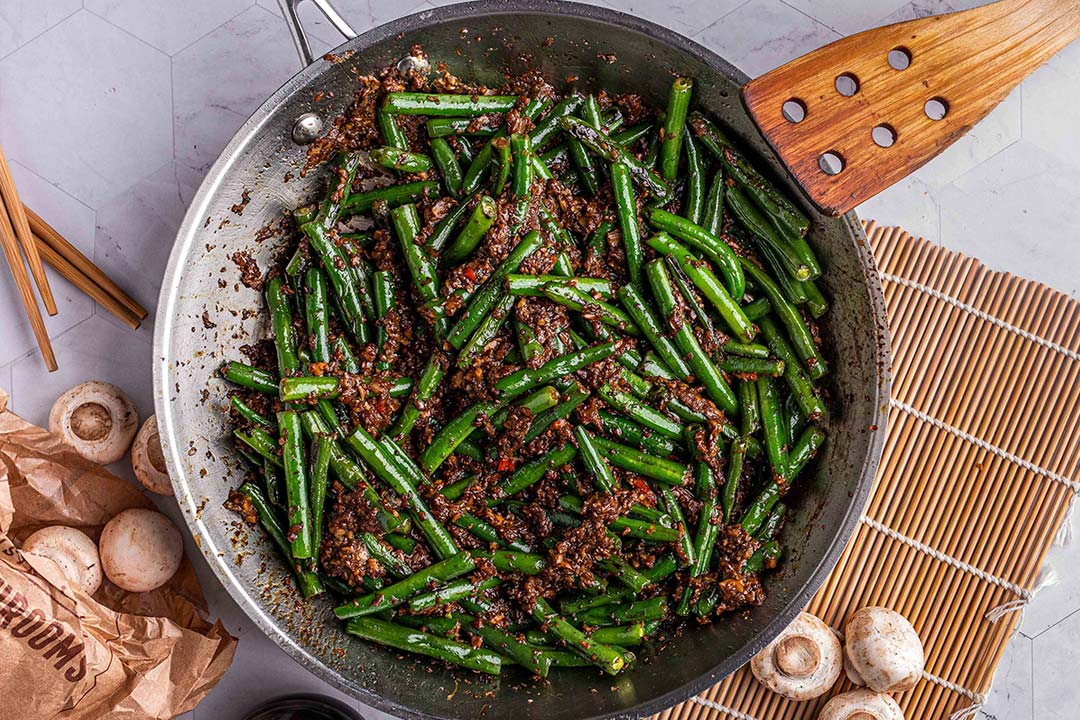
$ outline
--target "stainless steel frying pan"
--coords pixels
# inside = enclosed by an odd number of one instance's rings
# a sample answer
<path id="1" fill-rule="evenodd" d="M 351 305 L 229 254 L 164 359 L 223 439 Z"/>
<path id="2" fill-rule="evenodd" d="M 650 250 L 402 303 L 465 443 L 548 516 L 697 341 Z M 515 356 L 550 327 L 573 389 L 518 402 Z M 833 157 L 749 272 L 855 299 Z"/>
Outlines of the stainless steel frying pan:
<path id="1" fill-rule="evenodd" d="M 345 635 L 325 599 L 308 605 L 298 601 L 288 570 L 258 530 L 248 531 L 221 503 L 248 472 L 230 445 L 225 385 L 216 373 L 223 360 L 239 358 L 239 346 L 265 335 L 265 317 L 242 310 L 262 308 L 260 293 L 238 284 L 239 273 L 229 258 L 236 251 L 247 251 L 265 270 L 285 243 L 280 237 L 256 242 L 257 231 L 317 192 L 325 178 L 319 174 L 299 179 L 305 149 L 295 141 L 345 109 L 353 93 L 356 72 L 366 73 L 406 57 L 412 44 L 421 43 L 432 58 L 447 61 L 453 73 L 491 83 L 506 69 L 521 71 L 528 60 L 558 85 L 575 75 L 576 87 L 638 92 L 654 105 L 663 105 L 673 71 L 696 78 L 696 102 L 731 128 L 777 179 L 795 188 L 740 104 L 739 88 L 749 79 L 720 57 L 669 30 L 609 9 L 559 2 L 488 0 L 418 13 L 350 39 L 335 52 L 339 61 L 314 60 L 268 99 L 239 130 L 205 179 L 180 229 L 162 287 L 155 340 L 157 412 L 175 492 L 196 541 L 226 589 L 258 626 L 306 668 L 367 704 L 406 718 L 629 718 L 651 714 L 697 693 L 739 668 L 803 608 L 839 558 L 868 497 L 883 440 L 889 377 L 888 338 L 881 289 L 863 231 L 853 213 L 833 219 L 805 207 L 814 222 L 811 241 L 826 270 L 824 288 L 832 303 L 824 338 L 832 365 L 829 440 L 786 525 L 782 540 L 788 552 L 780 568 L 765 579 L 768 598 L 763 606 L 684 634 L 657 658 L 612 681 L 589 672 L 563 671 L 542 686 L 512 673 L 494 682 L 396 655 Z M 241 216 L 230 210 L 246 190 L 251 198 Z M 303 54 L 307 46 L 298 25 L 294 36 Z M 352 37 L 345 22 L 335 14 L 332 22 Z M 289 16 L 296 0 L 285 1 Z"/>

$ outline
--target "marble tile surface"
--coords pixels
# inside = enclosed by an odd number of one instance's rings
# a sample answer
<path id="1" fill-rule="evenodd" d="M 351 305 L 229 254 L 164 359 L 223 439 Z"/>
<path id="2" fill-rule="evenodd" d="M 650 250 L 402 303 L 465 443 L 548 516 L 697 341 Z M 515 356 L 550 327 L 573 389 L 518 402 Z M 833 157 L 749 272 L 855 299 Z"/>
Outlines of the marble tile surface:
<path id="1" fill-rule="evenodd" d="M 159 278 L 186 206 L 211 163 L 243 120 L 299 66 L 275 0 L 0 0 L 0 137 L 24 199 L 149 308 L 155 307 Z M 917 173 L 863 205 L 859 213 L 981 258 L 994 267 L 1041 280 L 1080 298 L 1080 136 L 1074 126 L 1080 107 L 1080 43 L 1048 62 L 966 136 Z M 591 0 L 660 23 L 692 37 L 754 76 L 842 36 L 882 24 L 975 7 L 984 0 Z M 53 399 L 72 384 L 92 378 L 118 383 L 133 397 L 141 415 L 152 412 L 150 365 L 153 319 L 133 333 L 57 278 L 53 282 L 62 313 L 48 322 L 62 370 L 45 374 L 6 271 L 0 269 L 0 385 L 11 392 L 13 407 L 32 421 L 43 423 Z M 1079 543 L 1050 551 L 1060 581 L 1042 590 L 1027 610 L 1020 633 L 1010 642 L 982 716 L 996 720 L 1075 719 L 1080 690 L 1073 679 L 1080 624 L 1080 551 Z M 229 598 L 194 548 L 188 547 L 213 609 L 241 640 L 237 659 L 217 689 L 186 720 L 232 720 L 260 699 L 291 691 L 337 693 L 302 669 L 259 632 Z M 428 10 L 457 0 L 334 0 L 358 33 L 407 13 Z M 340 43 L 340 35 L 306 2 L 301 10 L 318 54 Z M 156 498 L 159 508 L 179 519 L 172 499 Z M 130 478 L 130 468 L 122 464 L 114 470 Z M 364 708 L 370 720 L 387 717 Z"/>

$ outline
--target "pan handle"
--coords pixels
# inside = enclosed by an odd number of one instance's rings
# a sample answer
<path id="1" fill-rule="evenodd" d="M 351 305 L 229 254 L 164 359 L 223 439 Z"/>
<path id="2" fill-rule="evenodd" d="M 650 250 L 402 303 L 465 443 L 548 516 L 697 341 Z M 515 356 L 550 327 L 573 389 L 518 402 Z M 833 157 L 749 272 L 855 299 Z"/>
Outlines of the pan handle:
<path id="1" fill-rule="evenodd" d="M 310 65 L 314 60 L 307 35 L 296 9 L 303 0 L 278 0 L 286 23 L 289 29 L 301 61 L 304 66 Z M 310 0 L 327 19 L 347 40 L 355 38 L 357 34 L 335 9 L 330 0 Z"/>

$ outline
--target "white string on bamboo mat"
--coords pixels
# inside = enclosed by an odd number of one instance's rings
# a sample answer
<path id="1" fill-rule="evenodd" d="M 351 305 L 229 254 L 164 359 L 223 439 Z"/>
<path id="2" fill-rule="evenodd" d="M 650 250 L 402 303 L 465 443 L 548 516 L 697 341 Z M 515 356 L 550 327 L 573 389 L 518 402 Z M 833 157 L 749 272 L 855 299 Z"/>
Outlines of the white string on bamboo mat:
<path id="1" fill-rule="evenodd" d="M 878 271 L 881 278 L 902 286 L 920 291 L 934 298 L 970 313 L 983 320 L 996 326 L 1016 334 L 1034 343 L 1060 353 L 1075 361 L 1080 361 L 1080 354 L 1075 351 L 1060 344 L 1046 339 L 1002 320 L 958 299 L 944 293 L 936 289 L 915 281 L 889 273 Z"/>
<path id="2" fill-rule="evenodd" d="M 693 696 L 690 700 L 703 706 L 719 712 L 725 713 L 737 720 L 759 720 L 753 716 L 741 712 L 711 700 L 697 696 Z"/>
<path id="3" fill-rule="evenodd" d="M 883 524 L 864 515 L 859 519 L 863 524 L 891 538 L 918 550 L 945 564 L 968 573 L 984 581 L 1007 590 L 1018 596 L 1018 600 L 1009 601 L 990 610 L 985 617 L 994 623 L 1005 615 L 1022 609 L 1032 599 L 1032 592 L 1014 583 L 991 574 L 975 566 L 957 559 L 926 544 L 909 537 Z"/>
<path id="4" fill-rule="evenodd" d="M 899 409 L 924 422 L 973 444 L 983 450 L 1011 462 L 1029 471 L 1063 485 L 1075 493 L 1080 492 L 1080 482 L 1071 479 L 1041 467 L 1029 461 L 966 432 L 915 408 L 908 404 L 892 398 L 890 402 L 892 407 Z"/>

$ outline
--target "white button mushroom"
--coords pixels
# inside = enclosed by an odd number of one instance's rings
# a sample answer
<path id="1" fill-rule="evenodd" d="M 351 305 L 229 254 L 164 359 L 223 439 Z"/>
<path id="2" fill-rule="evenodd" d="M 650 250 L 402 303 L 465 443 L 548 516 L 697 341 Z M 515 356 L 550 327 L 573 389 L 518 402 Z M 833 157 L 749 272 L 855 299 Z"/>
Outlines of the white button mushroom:
<path id="1" fill-rule="evenodd" d="M 831 688 L 840 674 L 842 666 L 842 651 L 839 641 L 829 626 L 812 614 L 803 612 L 775 639 L 751 660 L 751 669 L 756 678 L 769 689 L 787 698 L 795 700 L 806 700 L 821 696 Z"/>
<path id="2" fill-rule="evenodd" d="M 172 495 L 173 491 L 164 458 L 157 426 L 156 416 L 152 415 L 145 421 L 135 438 L 131 453 L 132 466 L 135 474 L 140 483 L 149 490 L 156 493 L 166 495 Z"/>
<path id="3" fill-rule="evenodd" d="M 829 700 L 818 716 L 818 720 L 905 720 L 904 715 L 900 707 L 890 696 L 864 689 L 860 689 L 838 695 Z"/>
<path id="4" fill-rule="evenodd" d="M 99 381 L 89 381 L 73 387 L 58 398 L 51 408 L 49 419 L 49 431 L 59 435 L 85 459 L 101 464 L 107 464 L 118 461 L 130 446 L 138 425 L 137 411 L 129 398 L 117 386 Z"/>
<path id="5" fill-rule="evenodd" d="M 183 547 L 181 534 L 166 516 L 148 509 L 135 508 L 123 511 L 112 518 L 104 527 L 100 540 L 100 552 L 103 569 L 109 580 L 123 589 L 134 592 L 143 592 L 155 589 L 166 583 L 176 571 L 182 558 Z"/>
<path id="6" fill-rule="evenodd" d="M 915 687 L 922 675 L 925 663 L 923 646 L 914 628 L 904 616 L 888 608 L 871 606 L 858 610 L 848 621 L 845 631 L 844 667 L 852 683 L 880 692 L 901 692 Z"/>
<path id="7" fill-rule="evenodd" d="M 21 551 L 25 554 L 31 554 L 48 558 L 54 562 L 71 585 L 90 595 L 97 591 L 102 581 L 102 569 L 97 546 L 90 537 L 78 529 L 64 526 L 50 526 L 37 531 L 28 537 L 21 546 Z"/>

